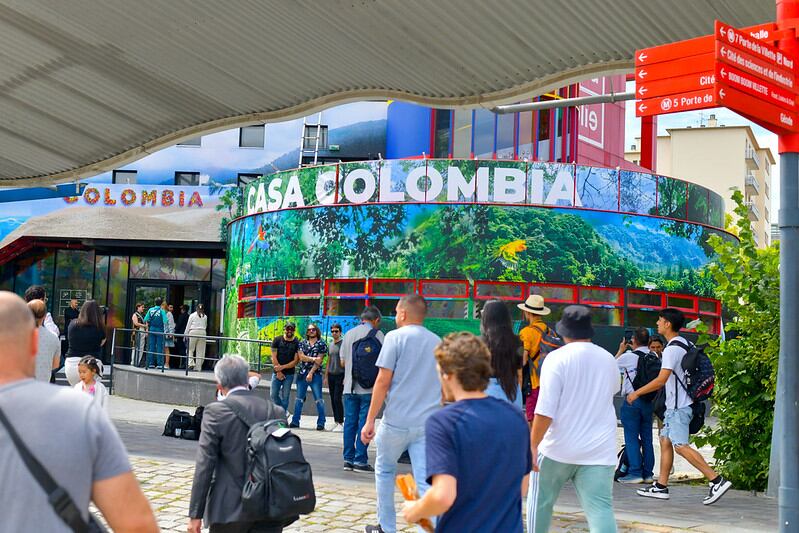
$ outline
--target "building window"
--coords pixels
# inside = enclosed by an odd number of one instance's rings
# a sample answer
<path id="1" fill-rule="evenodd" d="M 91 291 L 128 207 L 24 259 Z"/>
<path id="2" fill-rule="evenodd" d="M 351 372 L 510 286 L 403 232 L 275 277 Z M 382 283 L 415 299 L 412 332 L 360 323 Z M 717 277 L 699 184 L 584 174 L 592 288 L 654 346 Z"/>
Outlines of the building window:
<path id="1" fill-rule="evenodd" d="M 262 177 L 260 174 L 243 173 L 239 173 L 237 179 L 237 186 L 242 187 L 240 186 L 245 186 L 250 183 Z"/>
<path id="2" fill-rule="evenodd" d="M 492 112 L 486 109 L 479 109 L 474 111 L 474 144 L 473 151 L 477 159 L 490 159 L 494 157 L 496 115 Z"/>
<path id="3" fill-rule="evenodd" d="M 112 176 L 112 184 L 137 184 L 137 171 L 133 170 L 114 170 Z"/>
<path id="4" fill-rule="evenodd" d="M 264 125 L 255 125 L 240 128 L 239 147 L 250 148 L 264 148 Z"/>
<path id="5" fill-rule="evenodd" d="M 515 132 L 516 114 L 497 115 L 496 151 L 496 155 L 497 159 L 515 159 Z"/>
<path id="6" fill-rule="evenodd" d="M 434 113 L 435 126 L 433 154 L 433 158 L 448 158 L 450 149 L 452 114 L 452 110 L 435 110 Z"/>
<path id="7" fill-rule="evenodd" d="M 175 185 L 180 186 L 196 186 L 200 185 L 200 172 L 175 172 Z"/>
<path id="8" fill-rule="evenodd" d="M 454 110 L 453 143 L 453 158 L 458 158 L 465 159 L 470 157 L 471 149 L 472 125 L 472 111 L 468 110 Z"/>
<path id="9" fill-rule="evenodd" d="M 202 137 L 199 136 L 197 137 L 185 140 L 179 143 L 178 142 L 178 146 L 201 146 L 201 141 Z"/>
<path id="10" fill-rule="evenodd" d="M 304 131 L 303 146 L 303 150 L 307 151 L 322 150 L 328 150 L 328 125 L 306 125 Z M 318 134 L 318 147 L 317 144 L 317 132 Z"/>

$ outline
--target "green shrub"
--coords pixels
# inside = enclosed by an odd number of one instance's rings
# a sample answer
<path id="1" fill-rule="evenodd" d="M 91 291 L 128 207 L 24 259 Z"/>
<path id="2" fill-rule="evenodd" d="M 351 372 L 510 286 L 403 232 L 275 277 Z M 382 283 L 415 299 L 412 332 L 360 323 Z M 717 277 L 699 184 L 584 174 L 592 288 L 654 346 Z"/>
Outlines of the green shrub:
<path id="1" fill-rule="evenodd" d="M 699 445 L 713 445 L 718 469 L 740 489 L 763 490 L 767 484 L 776 388 L 779 347 L 779 250 L 778 242 L 765 249 L 758 249 L 755 245 L 742 195 L 737 190 L 732 197 L 737 205 L 735 212 L 739 219 L 735 223 L 740 242 L 726 242 L 717 236 L 712 236 L 709 242 L 718 256 L 715 263 L 709 267 L 717 285 L 716 292 L 731 320 L 724 325 L 728 340 L 703 338 L 710 343 L 708 351 L 716 371 L 716 387 L 713 398 L 713 415 L 719 419 L 715 428 L 707 428 L 696 440 Z"/>

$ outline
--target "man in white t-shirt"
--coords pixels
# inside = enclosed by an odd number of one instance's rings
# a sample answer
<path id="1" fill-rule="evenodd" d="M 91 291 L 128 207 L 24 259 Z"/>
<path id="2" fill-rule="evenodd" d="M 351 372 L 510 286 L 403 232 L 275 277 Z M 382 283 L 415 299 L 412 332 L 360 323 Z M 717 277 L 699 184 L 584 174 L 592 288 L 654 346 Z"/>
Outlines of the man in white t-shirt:
<path id="1" fill-rule="evenodd" d="M 639 496 L 669 500 L 668 478 L 673 462 L 675 451 L 684 458 L 710 481 L 709 495 L 702 500 L 705 505 L 713 504 L 725 494 L 732 486 L 731 482 L 715 472 L 707 463 L 701 454 L 689 445 L 689 427 L 693 415 L 692 406 L 693 402 L 683 385 L 685 381 L 682 360 L 687 352 L 688 342 L 678 334 L 685 323 L 685 316 L 680 310 L 665 307 L 659 314 L 657 325 L 658 333 L 665 337 L 667 344 L 663 351 L 661 371 L 657 378 L 639 389 L 627 395 L 627 403 L 632 404 L 642 395 L 666 387 L 666 408 L 663 428 L 660 435 L 660 474 L 658 480 L 649 487 L 636 491 Z"/>
<path id="2" fill-rule="evenodd" d="M 549 529 L 554 505 L 563 486 L 568 480 L 573 483 L 578 493 L 591 530 L 611 533 L 617 531 L 612 505 L 612 490 L 614 467 L 616 463 L 616 418 L 613 399 L 620 387 L 619 372 L 613 355 L 590 341 L 594 335 L 589 308 L 576 305 L 567 307 L 555 328 L 566 344 L 548 355 L 542 366 L 540 390 L 531 433 L 533 464 L 527 503 L 528 533 L 546 533 Z"/>

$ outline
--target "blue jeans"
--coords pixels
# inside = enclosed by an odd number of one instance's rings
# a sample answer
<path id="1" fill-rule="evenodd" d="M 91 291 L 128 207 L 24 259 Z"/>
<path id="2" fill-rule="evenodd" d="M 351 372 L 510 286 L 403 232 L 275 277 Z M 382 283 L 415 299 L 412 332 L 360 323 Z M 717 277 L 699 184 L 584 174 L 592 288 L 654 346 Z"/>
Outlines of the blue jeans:
<path id="1" fill-rule="evenodd" d="M 368 464 L 367 445 L 363 443 L 360 437 L 361 432 L 366 420 L 371 401 L 372 394 L 344 394 L 344 407 L 345 415 L 343 429 L 343 457 L 345 462 L 360 465 L 364 465 Z"/>
<path id="2" fill-rule="evenodd" d="M 156 366 L 156 358 L 157 360 L 157 366 L 163 369 L 165 357 L 164 352 L 164 339 L 163 330 L 151 329 L 150 332 L 156 333 L 147 335 L 148 345 L 147 363 L 146 367 L 148 368 Z"/>
<path id="3" fill-rule="evenodd" d="M 292 419 L 292 424 L 299 425 L 304 402 L 306 398 L 308 388 L 311 388 L 318 412 L 317 427 L 324 427 L 326 422 L 325 413 L 325 405 L 322 391 L 323 377 L 321 372 L 317 370 L 314 374 L 311 382 L 306 381 L 307 374 L 303 374 L 297 373 L 295 378 L 296 390 L 296 397 L 294 411 Z"/>
<path id="4" fill-rule="evenodd" d="M 621 406 L 620 417 L 624 431 L 625 451 L 629 464 L 627 474 L 647 479 L 652 477 L 654 466 L 654 456 L 652 428 L 653 405 L 651 401 L 646 401 L 639 398 L 631 405 L 624 401 Z"/>
<path id="5" fill-rule="evenodd" d="M 291 390 L 291 386 L 293 381 L 293 375 L 286 375 L 283 380 L 278 379 L 276 372 L 272 377 L 270 391 L 270 395 L 273 402 L 288 412 L 288 407 Z"/>
<path id="6" fill-rule="evenodd" d="M 378 428 L 375 440 L 377 448 L 375 467 L 375 473 L 378 513 L 378 521 L 384 532 L 389 533 L 396 533 L 396 514 L 394 498 L 396 470 L 398 460 L 405 450 L 409 452 L 414 476 L 420 497 L 428 490 L 429 486 L 426 482 L 426 450 L 425 429 L 423 425 L 412 428 L 400 428 L 392 426 L 383 421 Z M 419 527 L 420 532 L 424 531 Z"/>

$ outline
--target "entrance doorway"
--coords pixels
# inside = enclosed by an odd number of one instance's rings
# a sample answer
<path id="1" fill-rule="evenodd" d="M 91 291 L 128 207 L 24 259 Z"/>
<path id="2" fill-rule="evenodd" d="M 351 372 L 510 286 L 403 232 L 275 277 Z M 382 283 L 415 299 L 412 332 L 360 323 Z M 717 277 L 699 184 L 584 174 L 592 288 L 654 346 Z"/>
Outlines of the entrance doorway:
<path id="1" fill-rule="evenodd" d="M 176 324 L 180 324 L 180 309 L 183 304 L 188 308 L 187 314 L 194 312 L 199 303 L 203 303 L 208 311 L 212 285 L 208 282 L 150 280 L 129 280 L 126 316 L 126 328 L 132 328 L 132 316 L 135 312 L 137 303 L 143 303 L 146 311 L 154 305 L 156 298 L 160 298 L 175 307 L 173 313 Z M 182 351 L 185 347 L 184 343 L 176 342 L 176 346 L 170 349 L 171 353 L 176 354 Z M 121 358 L 123 363 L 131 363 L 131 351 L 126 349 Z M 178 367 L 178 362 L 185 366 L 185 359 L 177 358 L 169 363 L 174 367 Z M 131 342 L 127 342 L 126 346 L 131 346 Z M 209 319 L 209 325 L 213 322 Z M 209 357 L 213 355 L 209 353 Z"/>

